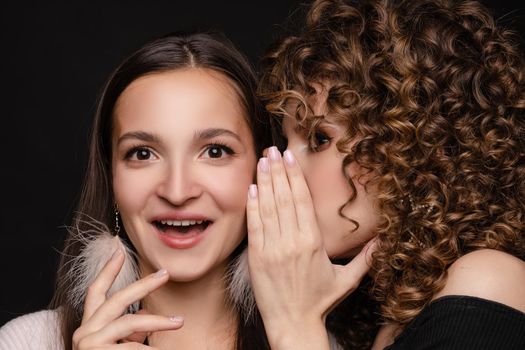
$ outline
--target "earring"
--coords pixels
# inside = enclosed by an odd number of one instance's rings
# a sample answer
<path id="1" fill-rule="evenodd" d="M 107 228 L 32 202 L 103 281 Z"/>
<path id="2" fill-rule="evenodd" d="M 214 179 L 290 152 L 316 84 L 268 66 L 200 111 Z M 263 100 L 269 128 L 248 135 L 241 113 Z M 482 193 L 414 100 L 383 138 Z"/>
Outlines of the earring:
<path id="1" fill-rule="evenodd" d="M 427 209 L 424 215 L 428 215 L 432 212 L 434 208 L 434 204 L 424 203 L 426 204 L 416 204 L 411 194 L 408 194 L 407 197 L 408 199 L 408 203 L 407 203 L 406 199 L 402 199 L 399 201 L 403 204 L 408 204 L 408 207 L 408 208 L 410 212 L 419 211 L 423 209 Z"/>
<path id="2" fill-rule="evenodd" d="M 104 266 L 119 249 L 124 256 L 124 263 L 107 294 L 109 296 L 135 282 L 139 277 L 135 254 L 120 237 L 121 226 L 119 220 L 119 211 L 116 203 L 114 209 L 115 226 L 113 234 L 105 224 L 90 217 L 83 218 L 78 219 L 72 233 L 80 242 L 83 247 L 77 256 L 73 257 L 68 273 L 73 286 L 68 296 L 70 303 L 82 314 L 85 297 L 88 289 L 95 280 Z M 136 302 L 128 308 L 128 312 L 132 313 L 138 310 L 139 304 L 140 303 Z"/>
<path id="3" fill-rule="evenodd" d="M 115 236 L 119 236 L 120 231 L 119 218 L 119 214 L 120 214 L 118 209 L 118 205 L 119 204 L 115 203 L 114 208 L 115 223 L 114 232 L 115 232 Z"/>

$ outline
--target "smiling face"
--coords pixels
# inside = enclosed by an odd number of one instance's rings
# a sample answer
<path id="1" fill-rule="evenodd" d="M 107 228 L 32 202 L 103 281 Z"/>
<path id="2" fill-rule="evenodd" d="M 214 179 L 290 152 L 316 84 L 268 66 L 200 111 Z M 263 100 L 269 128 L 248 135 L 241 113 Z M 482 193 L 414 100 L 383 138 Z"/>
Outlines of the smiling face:
<path id="1" fill-rule="evenodd" d="M 245 236 L 245 208 L 247 188 L 252 181 L 256 160 L 253 139 L 235 88 L 224 75 L 208 69 L 189 68 L 143 76 L 130 84 L 118 99 L 114 111 L 114 119 L 112 164 L 114 193 L 126 231 L 139 255 L 139 264 L 143 274 L 165 267 L 174 281 L 188 281 L 195 280 L 218 268 L 224 268 L 230 255 Z"/>
<path id="2" fill-rule="evenodd" d="M 319 226 L 328 255 L 334 258 L 353 257 L 359 252 L 364 244 L 374 236 L 379 219 L 374 203 L 372 189 L 365 190 L 363 179 L 359 182 L 360 168 L 353 162 L 346 167 L 345 171 L 352 179 L 356 192 L 356 198 L 344 206 L 341 214 L 359 223 L 359 227 L 356 231 L 356 225 L 347 219 L 339 215 L 339 210 L 349 199 L 353 195 L 353 190 L 343 173 L 342 165 L 344 154 L 338 151 L 336 144 L 343 135 L 345 130 L 342 125 L 332 120 L 325 112 L 323 94 L 318 95 L 310 101 L 315 115 L 326 115 L 316 131 L 313 140 L 306 140 L 306 130 L 302 129 L 294 117 L 284 117 L 282 121 L 283 136 L 287 139 L 287 149 L 291 150 L 297 159 L 302 169 L 311 194 Z M 294 115 L 296 105 L 290 104 L 287 109 L 290 115 Z"/>

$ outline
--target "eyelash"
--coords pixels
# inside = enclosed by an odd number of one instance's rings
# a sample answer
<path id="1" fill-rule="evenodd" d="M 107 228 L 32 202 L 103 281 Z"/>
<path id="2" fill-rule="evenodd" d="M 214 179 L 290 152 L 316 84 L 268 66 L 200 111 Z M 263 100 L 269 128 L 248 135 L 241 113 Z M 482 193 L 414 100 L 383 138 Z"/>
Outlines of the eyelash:
<path id="1" fill-rule="evenodd" d="M 216 148 L 220 149 L 228 155 L 231 156 L 236 154 L 232 148 L 226 144 L 221 142 L 216 142 L 206 145 L 202 154 L 203 154 L 212 149 L 212 148 Z M 149 155 L 153 154 L 153 151 L 149 148 L 145 146 L 134 146 L 126 152 L 124 158 L 126 160 L 130 160 L 133 156 L 139 154 L 137 153 L 141 151 L 145 151 L 149 152 Z M 212 157 L 208 158 L 216 159 Z M 140 161 L 140 159 L 136 159 Z M 221 158 L 223 157 L 218 157 Z M 147 160 L 149 159 L 144 159 Z"/>
<path id="2" fill-rule="evenodd" d="M 225 152 L 227 155 L 232 156 L 236 154 L 234 150 L 226 144 L 221 142 L 215 142 L 211 144 L 208 144 L 205 148 L 203 154 L 213 148 L 218 148 Z M 211 157 L 209 157 L 212 159 L 215 159 Z"/>
<path id="3" fill-rule="evenodd" d="M 145 151 L 149 152 L 150 155 L 153 154 L 152 150 L 145 146 L 134 146 L 128 150 L 125 154 L 124 158 L 125 160 L 129 160 L 140 151 Z"/>
<path id="4" fill-rule="evenodd" d="M 311 152 L 319 152 L 323 150 L 321 148 L 325 145 L 329 145 L 333 138 L 329 136 L 324 132 L 319 130 L 317 130 L 312 133 L 312 135 L 308 141 L 308 146 Z M 320 143 L 318 141 L 317 137 L 324 139 L 324 142 Z"/>

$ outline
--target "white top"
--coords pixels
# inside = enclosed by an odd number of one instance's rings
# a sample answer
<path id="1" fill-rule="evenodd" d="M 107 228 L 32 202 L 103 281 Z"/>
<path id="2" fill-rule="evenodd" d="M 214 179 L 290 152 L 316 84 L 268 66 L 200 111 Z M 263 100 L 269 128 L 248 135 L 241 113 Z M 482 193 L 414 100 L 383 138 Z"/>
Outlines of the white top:
<path id="1" fill-rule="evenodd" d="M 59 350 L 63 349 L 60 328 L 58 320 L 58 311 L 54 310 L 45 310 L 28 314 L 15 318 L 4 325 L 0 330 L 0 350 Z"/>
<path id="2" fill-rule="evenodd" d="M 0 328 L 0 350 L 62 350 L 63 346 L 58 319 L 59 314 L 57 310 L 43 310 L 37 312 L 24 315 L 16 318 L 10 321 Z M 334 336 L 329 333 L 330 347 L 333 350 L 343 349 L 337 343 Z"/>

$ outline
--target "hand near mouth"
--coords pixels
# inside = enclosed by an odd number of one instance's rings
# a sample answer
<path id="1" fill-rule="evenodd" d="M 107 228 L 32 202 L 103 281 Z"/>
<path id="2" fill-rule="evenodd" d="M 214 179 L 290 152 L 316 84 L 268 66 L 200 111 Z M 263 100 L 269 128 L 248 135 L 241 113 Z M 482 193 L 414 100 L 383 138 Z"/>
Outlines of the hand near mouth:
<path id="1" fill-rule="evenodd" d="M 142 344 L 149 332 L 180 329 L 183 325 L 183 319 L 179 317 L 169 317 L 142 313 L 122 315 L 130 305 L 140 300 L 167 282 L 169 278 L 167 271 L 163 269 L 137 281 L 107 298 L 106 295 L 122 266 L 125 258 L 120 249 L 118 249 L 104 267 L 88 290 L 85 301 L 83 317 L 81 325 L 73 334 L 73 349 L 78 350 L 113 348 L 116 343 L 127 343 L 119 345 L 119 349 L 126 349 L 128 344 L 130 349 L 151 349 L 153 348 Z"/>
<path id="2" fill-rule="evenodd" d="M 251 184 L 247 206 L 248 244 L 248 258 L 250 277 L 256 302 L 264 322 L 267 335 L 272 349 L 329 349 L 328 335 L 325 326 L 326 315 L 343 299 L 358 287 L 361 280 L 368 272 L 371 255 L 377 247 L 375 240 L 371 240 L 351 262 L 344 266 L 333 264 L 326 253 L 316 218 L 310 193 L 299 165 L 289 151 L 285 151 L 284 162 L 276 148 L 272 148 L 268 151 L 269 157 L 260 159 L 257 174 L 257 186 Z"/>

